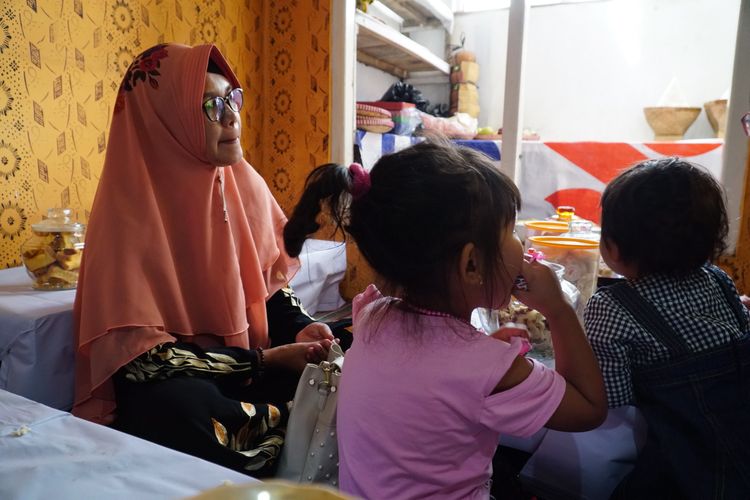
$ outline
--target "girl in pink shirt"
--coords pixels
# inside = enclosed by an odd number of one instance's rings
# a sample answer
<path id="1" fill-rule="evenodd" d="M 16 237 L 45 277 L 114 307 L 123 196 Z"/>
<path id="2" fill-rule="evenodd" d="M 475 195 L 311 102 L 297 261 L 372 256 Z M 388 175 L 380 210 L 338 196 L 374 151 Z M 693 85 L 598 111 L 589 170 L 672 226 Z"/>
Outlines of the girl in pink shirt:
<path id="1" fill-rule="evenodd" d="M 337 408 L 341 490 L 365 498 L 489 498 L 492 469 L 491 462 L 501 434 L 529 436 L 544 426 L 558 430 L 581 431 L 597 427 L 606 415 L 606 401 L 601 375 L 577 317 L 564 298 L 554 273 L 541 263 L 524 261 L 521 244 L 513 233 L 516 212 L 520 205 L 520 195 L 514 184 L 481 153 L 447 143 L 424 142 L 380 159 L 369 174 L 359 164 L 320 166 L 310 174 L 301 199 L 285 229 L 285 244 L 290 255 L 297 255 L 306 236 L 320 228 L 316 220 L 322 207 L 327 207 L 335 223 L 353 237 L 361 253 L 376 272 L 384 295 L 373 285 L 353 300 L 354 342 L 347 355 Z M 475 307 L 500 308 L 509 303 L 511 290 L 518 299 L 547 316 L 556 354 L 556 372 L 524 356 L 527 341 L 502 330 L 491 337 L 471 326 L 468 319 Z M 518 275 L 524 276 L 529 290 L 512 290 Z"/>

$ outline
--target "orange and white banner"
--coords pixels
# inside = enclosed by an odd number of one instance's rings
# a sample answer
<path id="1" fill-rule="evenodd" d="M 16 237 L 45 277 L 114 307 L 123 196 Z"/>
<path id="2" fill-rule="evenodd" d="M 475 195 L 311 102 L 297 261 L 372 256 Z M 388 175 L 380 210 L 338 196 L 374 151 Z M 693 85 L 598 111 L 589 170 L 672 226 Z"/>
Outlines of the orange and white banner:
<path id="1" fill-rule="evenodd" d="M 555 207 L 562 205 L 573 205 L 576 209 L 576 214 L 584 218 L 598 223 L 600 219 L 599 199 L 606 184 L 622 171 L 644 160 L 673 156 L 678 156 L 707 168 L 716 178 L 720 177 L 723 142 L 719 141 L 700 142 L 618 143 L 592 142 L 524 142 L 522 146 L 522 163 L 516 179 L 523 198 L 523 207 L 518 218 L 543 218 L 555 213 Z"/>
<path id="2" fill-rule="evenodd" d="M 600 223 L 600 196 L 606 184 L 622 171 L 644 160 L 678 156 L 708 169 L 716 178 L 720 178 L 723 141 L 707 139 L 702 141 L 657 142 L 641 143 L 611 142 L 554 142 L 526 141 L 522 143 L 522 157 L 516 180 L 522 195 L 523 205 L 518 219 L 545 218 L 555 213 L 555 206 L 570 205 L 576 207 L 576 214 L 586 219 Z M 368 133 L 358 130 L 355 142 L 358 147 L 362 163 L 368 171 L 381 156 L 397 151 L 422 139 L 415 137 Z M 458 144 L 482 151 L 499 167 L 501 152 L 501 141 L 456 140 Z"/>

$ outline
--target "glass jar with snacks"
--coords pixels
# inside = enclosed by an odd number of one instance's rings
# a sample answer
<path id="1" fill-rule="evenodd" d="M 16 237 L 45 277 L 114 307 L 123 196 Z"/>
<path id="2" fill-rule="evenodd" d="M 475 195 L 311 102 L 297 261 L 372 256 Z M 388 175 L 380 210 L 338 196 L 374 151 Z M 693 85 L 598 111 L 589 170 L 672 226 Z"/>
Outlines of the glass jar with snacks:
<path id="1" fill-rule="evenodd" d="M 528 333 L 528 339 L 532 347 L 529 356 L 543 361 L 553 359 L 554 353 L 549 325 L 545 317 L 539 312 L 518 301 L 514 296 L 505 308 L 496 310 L 483 308 L 477 308 L 472 313 L 471 324 L 488 334 L 492 334 L 508 323 L 513 323 L 518 327 L 525 328 Z M 577 289 L 564 279 L 565 268 L 558 264 L 544 260 L 540 262 L 552 269 L 557 276 L 566 299 L 575 306 L 580 295 Z"/>
<path id="2" fill-rule="evenodd" d="M 76 288 L 84 245 L 84 225 L 71 220 L 71 209 L 51 208 L 48 212 L 47 217 L 38 223 L 32 225 L 33 236 L 24 242 L 21 248 L 23 264 L 33 281 L 33 288 L 44 290 L 54 290 L 71 289 Z"/>
<path id="3" fill-rule="evenodd" d="M 544 253 L 545 259 L 562 265 L 565 269 L 565 279 L 574 285 L 580 293 L 579 306 L 576 311 L 582 319 L 583 309 L 596 288 L 599 260 L 599 242 L 595 240 L 562 236 L 536 236 L 529 238 L 532 247 Z"/>

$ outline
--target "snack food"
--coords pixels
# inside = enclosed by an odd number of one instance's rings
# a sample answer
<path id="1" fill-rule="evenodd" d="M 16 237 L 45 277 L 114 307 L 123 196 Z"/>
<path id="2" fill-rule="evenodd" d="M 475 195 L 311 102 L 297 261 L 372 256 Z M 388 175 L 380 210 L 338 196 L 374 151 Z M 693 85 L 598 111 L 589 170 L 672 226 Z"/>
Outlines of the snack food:
<path id="1" fill-rule="evenodd" d="M 535 309 L 531 309 L 517 300 L 512 299 L 508 307 L 499 311 L 499 321 L 501 325 L 510 322 L 523 325 L 527 328 L 529 336 L 529 340 L 533 347 L 534 352 L 540 356 L 545 357 L 553 357 L 554 353 L 552 343 L 550 329 L 545 317 Z"/>
<path id="2" fill-rule="evenodd" d="M 33 287 L 37 289 L 50 290 L 69 289 L 76 288 L 83 249 L 83 225 L 70 221 L 70 209 L 50 209 L 47 218 L 38 223 L 32 225 L 33 235 L 22 246 L 21 257 L 29 275 L 34 281 Z"/>

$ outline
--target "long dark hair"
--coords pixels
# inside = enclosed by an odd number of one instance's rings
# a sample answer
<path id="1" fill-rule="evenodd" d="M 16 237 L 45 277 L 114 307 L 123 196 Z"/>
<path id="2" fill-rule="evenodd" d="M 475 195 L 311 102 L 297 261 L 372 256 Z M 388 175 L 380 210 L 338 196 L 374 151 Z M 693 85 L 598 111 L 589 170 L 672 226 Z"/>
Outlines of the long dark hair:
<path id="1" fill-rule="evenodd" d="M 515 220 L 516 211 L 520 208 L 520 194 L 511 180 L 497 169 L 485 155 L 474 150 L 432 139 L 380 158 L 370 172 L 371 189 L 354 201 L 351 196 L 352 178 L 348 167 L 336 164 L 322 165 L 311 172 L 307 179 L 305 189 L 284 231 L 285 247 L 291 256 L 299 255 L 304 239 L 319 229 L 318 217 L 322 207 L 326 207 L 337 228 L 343 228 L 354 240 L 365 259 L 385 282 L 389 290 L 411 304 L 426 306 L 444 303 L 447 297 L 449 275 L 466 243 L 472 242 L 479 251 L 483 272 L 495 277 L 502 266 L 500 234 Z"/>

